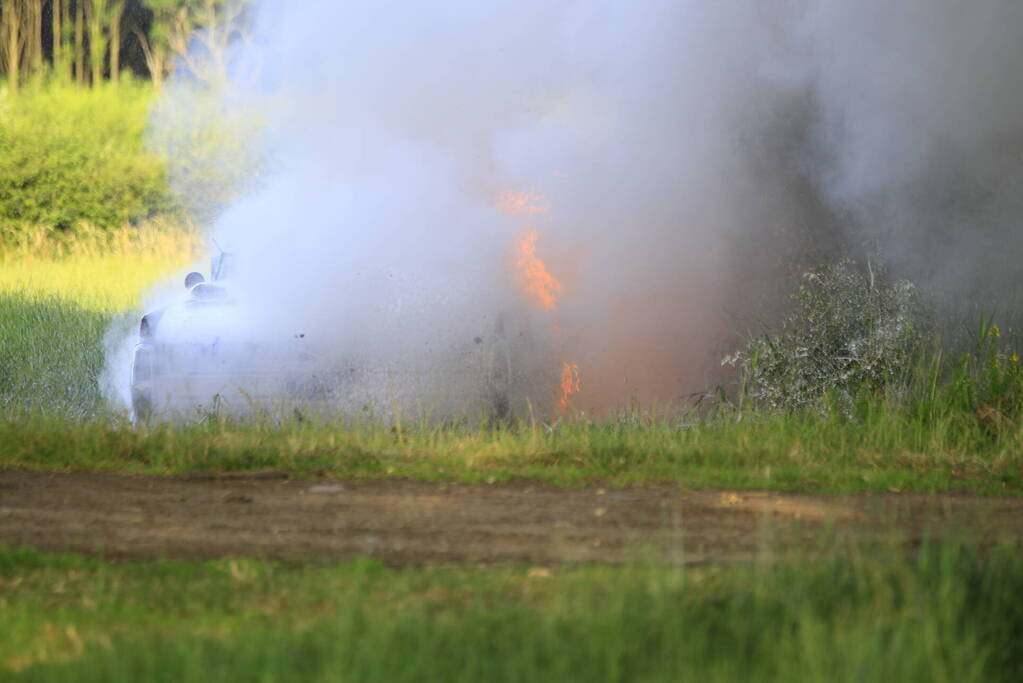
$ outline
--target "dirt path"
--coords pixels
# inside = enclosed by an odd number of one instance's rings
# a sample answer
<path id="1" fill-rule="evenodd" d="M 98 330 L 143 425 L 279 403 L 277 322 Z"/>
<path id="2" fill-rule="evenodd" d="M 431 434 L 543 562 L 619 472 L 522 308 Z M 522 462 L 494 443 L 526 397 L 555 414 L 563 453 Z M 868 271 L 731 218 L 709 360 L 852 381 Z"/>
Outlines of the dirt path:
<path id="1" fill-rule="evenodd" d="M 828 529 L 843 537 L 880 538 L 894 531 L 910 543 L 938 530 L 989 543 L 1006 537 L 1023 541 L 1023 500 L 950 496 L 932 497 L 908 495 L 831 497 L 737 492 L 691 492 L 672 487 L 617 490 L 593 488 L 562 490 L 542 486 L 514 485 L 476 486 L 395 481 L 369 483 L 297 481 L 275 473 L 240 476 L 195 476 L 168 478 L 101 474 L 65 474 L 0 471 L 0 540 L 52 550 L 72 550 L 119 558 L 209 558 L 237 555 L 284 559 L 335 559 L 369 554 L 389 563 L 619 562 L 650 555 L 691 563 L 745 560 L 770 547 L 772 552 L 816 543 Z"/>

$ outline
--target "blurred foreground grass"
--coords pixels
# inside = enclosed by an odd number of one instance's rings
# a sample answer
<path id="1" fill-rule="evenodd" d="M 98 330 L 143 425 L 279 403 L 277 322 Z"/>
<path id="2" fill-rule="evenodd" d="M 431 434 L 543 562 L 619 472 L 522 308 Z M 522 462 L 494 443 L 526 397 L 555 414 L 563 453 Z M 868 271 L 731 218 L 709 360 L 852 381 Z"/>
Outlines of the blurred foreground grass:
<path id="1" fill-rule="evenodd" d="M 0 679 L 16 681 L 474 681 L 958 681 L 1015 681 L 1023 665 L 1023 608 L 1018 598 L 1023 588 L 1023 554 L 1009 546 L 982 553 L 948 541 L 909 553 L 898 547 L 834 546 L 807 564 L 800 555 L 761 561 L 749 566 L 678 568 L 649 566 L 552 568 L 387 568 L 367 559 L 336 565 L 287 565 L 240 558 L 203 563 L 162 561 L 121 564 L 0 547 Z"/>

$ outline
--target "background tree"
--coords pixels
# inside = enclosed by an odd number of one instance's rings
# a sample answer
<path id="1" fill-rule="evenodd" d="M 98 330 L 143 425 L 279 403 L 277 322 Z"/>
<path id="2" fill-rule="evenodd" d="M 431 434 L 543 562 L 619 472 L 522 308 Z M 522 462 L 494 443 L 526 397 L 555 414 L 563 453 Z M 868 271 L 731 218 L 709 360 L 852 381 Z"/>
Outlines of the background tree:
<path id="1" fill-rule="evenodd" d="M 66 5 L 62 3 L 62 0 L 51 0 L 51 57 L 53 69 L 59 79 L 62 75 L 63 53 L 63 14 L 66 10 Z"/>
<path id="2" fill-rule="evenodd" d="M 161 88 L 169 67 L 170 44 L 176 42 L 173 33 L 187 19 L 188 9 L 186 0 L 149 0 L 145 3 L 152 15 L 151 21 L 147 32 L 137 27 L 135 33 L 141 45 L 152 82 L 157 89 Z"/>
<path id="3" fill-rule="evenodd" d="M 176 57 L 191 74 L 202 81 L 212 84 L 225 82 L 228 76 L 228 51 L 233 42 L 248 39 L 248 21 L 247 4 L 238 0 L 198 0 L 188 3 L 187 15 L 179 15 L 179 24 L 171 34 L 171 47 Z"/>
<path id="4" fill-rule="evenodd" d="M 17 92 L 29 75 L 49 71 L 57 81 L 73 81 L 81 86 L 101 84 L 105 80 L 117 83 L 126 65 L 141 76 L 149 75 L 158 89 L 172 68 L 187 70 L 198 80 L 212 84 L 227 78 L 230 46 L 236 41 L 247 39 L 248 0 L 0 0 L 0 74 L 10 91 Z"/>
<path id="5" fill-rule="evenodd" d="M 91 84 L 96 85 L 101 83 L 103 75 L 104 60 L 107 49 L 107 37 L 104 30 L 107 17 L 109 0 L 88 0 L 83 2 L 88 30 L 88 49 L 89 64 L 91 68 Z"/>
<path id="6" fill-rule="evenodd" d="M 85 18 L 85 0 L 75 0 L 74 48 L 74 63 L 75 79 L 79 86 L 85 85 L 85 40 L 84 36 Z"/>
<path id="7" fill-rule="evenodd" d="M 115 83 L 120 81 L 122 36 L 121 26 L 125 9 L 125 0 L 109 0 L 106 19 L 109 44 L 109 68 L 110 80 Z"/>
<path id="8" fill-rule="evenodd" d="M 43 9 L 45 0 L 28 0 L 25 4 L 25 22 L 28 33 L 26 41 L 26 61 L 30 72 L 40 72 L 44 62 L 43 41 Z"/>
<path id="9" fill-rule="evenodd" d="M 136 31 L 144 52 L 152 81 L 158 88 L 161 84 L 175 61 L 201 81 L 213 83 L 226 80 L 228 70 L 227 57 L 229 47 L 234 41 L 248 39 L 248 3 L 241 0 L 147 0 L 146 5 L 152 12 L 152 20 L 148 34 L 141 31 Z"/>
<path id="10" fill-rule="evenodd" d="M 26 45 L 26 33 L 24 29 L 27 0 L 4 0 L 0 5 L 0 57 L 7 74 L 9 87 L 12 92 L 16 92 L 19 88 L 22 65 L 22 59 Z"/>

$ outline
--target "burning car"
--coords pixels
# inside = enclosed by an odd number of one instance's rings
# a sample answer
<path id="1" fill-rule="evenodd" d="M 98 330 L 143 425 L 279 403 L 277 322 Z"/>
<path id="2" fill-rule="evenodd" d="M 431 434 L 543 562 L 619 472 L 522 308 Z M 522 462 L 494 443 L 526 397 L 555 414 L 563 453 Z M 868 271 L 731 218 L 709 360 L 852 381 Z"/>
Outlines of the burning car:
<path id="1" fill-rule="evenodd" d="M 329 345 L 297 329 L 255 338 L 246 327 L 245 303 L 232 285 L 235 255 L 223 252 L 212 259 L 209 280 L 198 273 L 190 273 L 185 280 L 187 295 L 183 300 L 142 315 L 134 348 L 130 380 L 132 417 L 137 422 L 153 418 L 192 419 L 213 413 L 234 416 L 270 413 L 328 417 L 365 411 L 423 413 L 447 417 L 482 412 L 494 416 L 508 415 L 515 401 L 516 376 L 511 361 L 515 342 L 506 332 L 505 316 L 497 315 L 490 334 L 475 336 L 426 364 L 415 365 L 406 359 L 386 359 L 337 355 Z"/>

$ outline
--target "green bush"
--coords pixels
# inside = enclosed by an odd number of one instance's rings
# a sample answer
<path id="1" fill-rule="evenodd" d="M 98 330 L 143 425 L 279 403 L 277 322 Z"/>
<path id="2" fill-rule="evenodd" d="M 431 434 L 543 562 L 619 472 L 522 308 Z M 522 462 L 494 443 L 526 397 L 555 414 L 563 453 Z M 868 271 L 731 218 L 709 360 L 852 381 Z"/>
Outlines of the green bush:
<path id="1" fill-rule="evenodd" d="M 81 223 L 113 228 L 174 209 L 166 178 L 165 162 L 144 149 L 144 135 L 153 94 L 149 86 L 125 82 L 118 87 L 105 87 L 88 90 L 65 86 L 39 86 L 27 88 L 16 95 L 0 91 L 0 222 L 44 225 L 65 229 Z"/>

